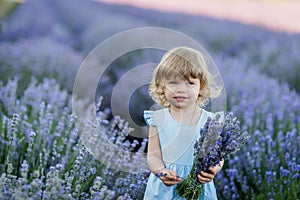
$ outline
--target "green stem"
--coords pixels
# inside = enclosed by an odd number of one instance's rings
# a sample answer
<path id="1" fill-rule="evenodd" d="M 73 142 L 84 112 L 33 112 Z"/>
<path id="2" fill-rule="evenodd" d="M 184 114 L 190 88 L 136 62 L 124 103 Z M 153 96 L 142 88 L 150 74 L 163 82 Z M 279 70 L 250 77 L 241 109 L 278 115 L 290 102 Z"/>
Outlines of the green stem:
<path id="1" fill-rule="evenodd" d="M 176 188 L 176 190 L 179 195 L 180 196 L 189 200 L 199 199 L 202 193 L 202 185 L 196 178 L 196 176 L 194 172 L 194 167 L 193 167 L 190 172 L 187 178 L 180 182 Z"/>

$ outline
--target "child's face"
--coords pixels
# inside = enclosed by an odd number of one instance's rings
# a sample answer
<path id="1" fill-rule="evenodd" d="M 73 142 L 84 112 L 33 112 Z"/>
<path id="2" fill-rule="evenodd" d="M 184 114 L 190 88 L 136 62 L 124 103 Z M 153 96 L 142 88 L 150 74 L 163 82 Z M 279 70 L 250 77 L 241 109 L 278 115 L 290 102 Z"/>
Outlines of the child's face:
<path id="1" fill-rule="evenodd" d="M 173 78 L 167 79 L 164 86 L 165 86 L 165 96 L 170 105 L 179 108 L 186 108 L 192 106 L 194 106 L 198 98 L 199 93 L 200 89 L 200 81 L 199 79 L 189 78 L 189 80 L 187 80 L 183 78 L 177 77 L 178 78 Z"/>

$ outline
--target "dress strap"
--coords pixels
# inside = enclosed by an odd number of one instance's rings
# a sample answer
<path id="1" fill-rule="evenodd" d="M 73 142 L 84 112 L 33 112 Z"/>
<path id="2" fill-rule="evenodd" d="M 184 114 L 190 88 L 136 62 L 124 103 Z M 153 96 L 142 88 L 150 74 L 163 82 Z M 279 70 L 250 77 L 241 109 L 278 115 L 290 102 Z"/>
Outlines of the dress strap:
<path id="1" fill-rule="evenodd" d="M 155 116 L 154 111 L 149 110 L 145 110 L 144 113 L 144 117 L 145 121 L 148 126 L 155 126 L 157 125 L 155 121 Z"/>

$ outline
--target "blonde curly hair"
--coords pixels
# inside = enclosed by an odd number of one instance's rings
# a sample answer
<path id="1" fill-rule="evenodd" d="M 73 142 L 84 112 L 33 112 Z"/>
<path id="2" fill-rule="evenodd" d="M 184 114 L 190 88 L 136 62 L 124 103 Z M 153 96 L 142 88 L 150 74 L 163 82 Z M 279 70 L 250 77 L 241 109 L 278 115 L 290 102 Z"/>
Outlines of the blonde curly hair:
<path id="1" fill-rule="evenodd" d="M 213 81 L 212 76 L 208 70 L 208 67 L 204 55 L 198 51 L 194 49 L 187 47 L 177 47 L 167 52 L 162 58 L 160 62 L 153 72 L 153 76 L 149 86 L 149 93 L 153 100 L 159 104 L 164 107 L 168 107 L 170 105 L 165 96 L 164 92 L 165 86 L 165 82 L 167 79 L 179 77 L 188 80 L 191 78 L 198 79 L 200 80 L 200 88 L 199 95 L 197 100 L 197 104 L 202 107 L 204 107 L 208 98 L 214 98 L 219 96 L 223 87 L 213 85 Z"/>

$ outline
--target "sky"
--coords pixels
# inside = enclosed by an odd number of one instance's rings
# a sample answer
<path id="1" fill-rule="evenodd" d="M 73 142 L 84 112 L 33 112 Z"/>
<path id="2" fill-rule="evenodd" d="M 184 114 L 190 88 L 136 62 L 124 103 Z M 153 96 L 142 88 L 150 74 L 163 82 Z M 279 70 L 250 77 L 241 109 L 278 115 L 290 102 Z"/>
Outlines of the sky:
<path id="1" fill-rule="evenodd" d="M 296 0 L 225 0 L 173 0 L 98 0 L 100 1 L 110 3 L 116 3 L 127 4 L 145 8 L 155 9 L 165 11 L 173 11 L 199 15 L 203 15 L 220 19 L 227 19 L 241 22 L 247 24 L 252 24 L 266 27 L 273 30 L 277 30 L 292 33 L 300 33 L 300 24 L 298 19 L 300 19 L 300 1 Z"/>

